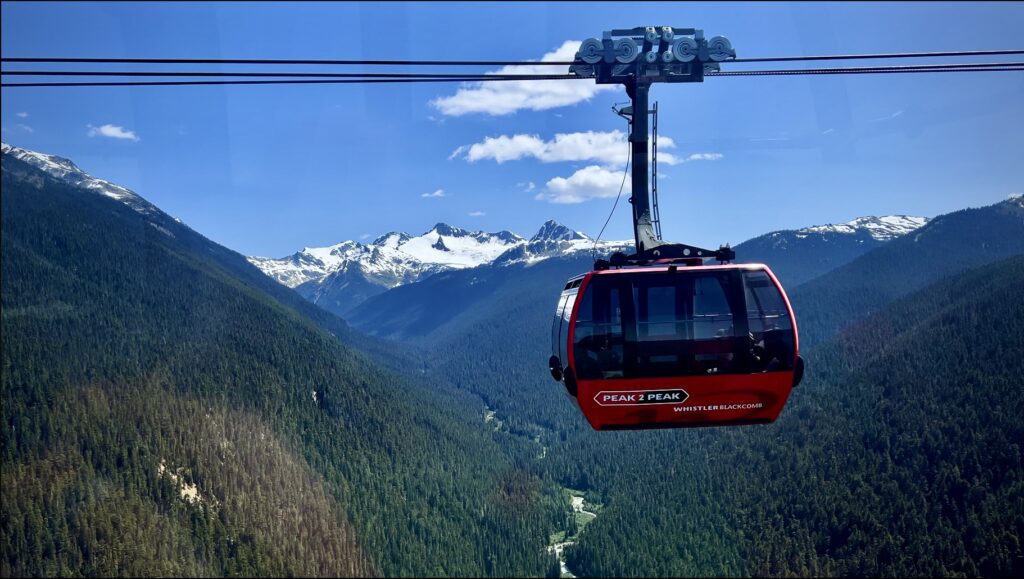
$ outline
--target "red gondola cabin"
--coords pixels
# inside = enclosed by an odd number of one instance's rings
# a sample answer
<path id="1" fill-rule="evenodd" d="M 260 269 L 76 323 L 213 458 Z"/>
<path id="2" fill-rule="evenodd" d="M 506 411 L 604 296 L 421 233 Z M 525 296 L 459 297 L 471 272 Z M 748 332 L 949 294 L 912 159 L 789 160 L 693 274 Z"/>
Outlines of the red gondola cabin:
<path id="1" fill-rule="evenodd" d="M 660 428 L 769 423 L 777 419 L 791 391 L 802 377 L 803 363 L 798 354 L 798 337 L 795 317 L 784 290 L 768 267 L 759 263 L 709 266 L 666 265 L 597 270 L 572 278 L 566 284 L 557 305 L 552 330 L 552 355 L 548 363 L 553 377 L 564 384 L 593 428 L 598 430 Z"/>

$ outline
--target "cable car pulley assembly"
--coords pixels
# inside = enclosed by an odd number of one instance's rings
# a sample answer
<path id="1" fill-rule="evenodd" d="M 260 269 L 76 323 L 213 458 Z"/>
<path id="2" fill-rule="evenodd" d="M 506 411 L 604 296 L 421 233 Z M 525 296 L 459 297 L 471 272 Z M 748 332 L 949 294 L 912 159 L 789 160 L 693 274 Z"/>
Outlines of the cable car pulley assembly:
<path id="1" fill-rule="evenodd" d="M 769 423 L 776 419 L 803 373 L 795 317 L 783 288 L 769 268 L 761 264 L 731 264 L 736 253 L 726 244 L 715 251 L 660 239 L 656 203 L 653 216 L 648 176 L 649 114 L 649 93 L 652 83 L 702 83 L 706 71 L 718 71 L 720 61 L 736 58 L 730 42 L 720 35 L 706 40 L 701 30 L 691 28 L 647 27 L 606 31 L 601 39 L 584 40 L 568 72 L 604 84 L 624 84 L 633 105 L 614 110 L 629 121 L 632 160 L 632 212 L 635 254 L 614 253 L 608 260 L 596 260 L 593 271 L 570 279 L 564 287 L 555 312 L 549 368 L 554 379 L 562 382 L 594 429 L 638 429 Z M 704 259 L 717 259 L 718 265 L 704 265 Z"/>

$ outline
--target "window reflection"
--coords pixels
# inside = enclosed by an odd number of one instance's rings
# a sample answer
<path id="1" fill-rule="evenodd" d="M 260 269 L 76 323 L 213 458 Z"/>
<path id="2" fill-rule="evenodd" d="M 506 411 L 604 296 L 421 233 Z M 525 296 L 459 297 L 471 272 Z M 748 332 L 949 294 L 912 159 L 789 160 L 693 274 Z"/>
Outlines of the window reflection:
<path id="1" fill-rule="evenodd" d="M 595 379 L 753 373 L 791 369 L 795 346 L 791 320 L 782 295 L 765 271 L 727 270 L 686 272 L 652 272 L 593 276 L 582 299 L 574 330 L 574 350 L 577 375 L 582 379 Z"/>

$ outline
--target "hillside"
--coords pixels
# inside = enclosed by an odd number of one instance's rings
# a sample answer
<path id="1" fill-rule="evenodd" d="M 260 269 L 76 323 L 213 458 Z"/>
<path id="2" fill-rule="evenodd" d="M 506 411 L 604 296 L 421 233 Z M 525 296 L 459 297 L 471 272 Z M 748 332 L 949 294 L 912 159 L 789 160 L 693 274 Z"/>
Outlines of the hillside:
<path id="1" fill-rule="evenodd" d="M 537 477 L 517 468 L 482 422 L 479 401 L 416 386 L 367 361 L 322 328 L 350 337 L 345 324 L 266 277 L 237 254 L 212 243 L 156 209 L 146 211 L 3 154 L 2 213 L 3 430 L 0 439 L 3 479 L 0 571 L 4 576 L 74 574 L 109 575 L 481 575 L 542 574 L 551 565 L 542 545 L 564 508 Z"/>
<path id="2" fill-rule="evenodd" d="M 920 229 L 869 249 L 828 273 L 812 258 L 789 274 L 817 278 L 791 289 L 810 370 L 778 422 L 770 426 L 688 431 L 593 433 L 546 369 L 554 295 L 568 277 L 591 267 L 590 253 L 563 251 L 581 239 L 554 223 L 483 266 L 443 271 L 373 296 L 348 313 L 355 329 L 260 272 L 245 257 L 214 244 L 128 190 L 87 176 L 69 160 L 3 149 L 3 430 L 0 434 L 0 575 L 542 575 L 553 570 L 546 539 L 577 529 L 564 486 L 600 510 L 565 553 L 571 570 L 585 575 L 1007 575 L 1024 571 L 1024 470 L 1020 461 L 1024 320 L 1018 289 L 1024 285 L 1024 257 L 971 268 L 1024 250 L 1022 199 L 942 216 Z M 346 344 L 372 350 L 391 370 L 375 363 Z M 860 233 L 828 230 L 816 232 L 854 240 Z M 838 252 L 831 240 L 807 251 Z M 918 262 L 900 268 L 907 254 Z"/>
<path id="3" fill-rule="evenodd" d="M 230 274 L 237 282 L 268 296 L 313 321 L 322 328 L 342 339 L 350 338 L 351 333 L 346 323 L 341 319 L 303 300 L 293 292 L 269 279 L 257 268 L 252 266 L 243 255 L 214 243 L 179 220 L 170 216 L 134 192 L 115 184 L 89 175 L 68 159 L 15 147 L 3 143 L 3 170 L 22 181 L 42 184 L 45 174 L 57 183 L 74 188 L 79 198 L 95 200 L 112 200 L 118 202 L 97 205 L 107 211 L 113 211 L 121 204 L 133 210 L 136 214 L 117 212 L 126 218 L 118 226 L 133 228 L 133 234 L 161 232 L 178 250 L 202 255 L 205 260 Z M 148 235 L 147 239 L 160 239 L 160 236 Z"/>
<path id="4" fill-rule="evenodd" d="M 900 216 L 863 217 L 841 224 L 820 225 L 791 230 L 771 232 L 740 243 L 735 249 L 739 261 L 766 263 L 772 267 L 773 271 L 787 287 L 794 287 L 847 263 L 860 256 L 897 238 L 913 232 L 929 221 L 925 218 Z"/>
<path id="5" fill-rule="evenodd" d="M 988 207 L 966 209 L 937 217 L 915 232 L 896 239 L 863 255 L 851 262 L 790 291 L 789 295 L 800 322 L 802 344 L 809 346 L 827 339 L 836 332 L 901 297 L 947 276 L 1010 256 L 1024 253 L 1024 197 L 1018 196 Z"/>
<path id="6" fill-rule="evenodd" d="M 930 286 L 940 272 L 909 267 L 899 283 L 924 289 L 895 305 L 842 335 L 844 348 L 867 343 L 871 350 L 841 355 L 834 345 L 805 348 L 809 371 L 779 421 L 771 426 L 697 431 L 592 433 L 564 392 L 546 373 L 553 288 L 590 266 L 588 260 L 557 259 L 517 269 L 487 268 L 448 273 L 377 296 L 353 312 L 352 324 L 425 350 L 430 380 L 451 383 L 482 396 L 506 430 L 538 442 L 537 467 L 561 485 L 582 491 L 605 508 L 568 553 L 571 570 L 588 575 L 755 575 L 1007 573 L 1020 566 L 1019 549 L 1020 516 L 999 520 L 996 505 L 1021 504 L 1020 461 L 1011 457 L 1022 432 L 1004 415 L 1020 413 L 1021 397 L 1002 390 L 1024 373 L 1012 351 L 1021 337 L 1019 308 L 993 310 L 1021 288 L 1021 258 Z M 1000 245 L 1016 223 L 1012 202 L 941 217 L 920 232 L 921 255 L 971 239 L 974 244 L 1013 253 L 1014 244 Z M 856 258 L 868 272 L 888 244 Z M 975 255 L 944 271 L 956 274 L 987 258 Z M 935 488 L 950 492 L 950 507 L 920 507 L 945 503 Z M 974 489 L 968 496 L 950 486 L 955 480 Z M 888 243 L 914 243 L 916 232 Z M 987 397 L 990 390 L 1007 394 L 1003 402 Z M 975 218 L 988 222 L 991 227 L 975 230 Z M 995 420 L 979 418 L 985 411 L 995 413 Z M 795 310 L 804 330 L 804 309 Z M 959 383 L 982 387 L 959 391 Z M 986 360 L 975 367 L 962 360 Z M 946 399 L 955 403 L 936 412 Z M 865 274 L 861 288 L 875 278 Z M 877 344 L 895 345 L 881 352 Z"/>
<path id="7" fill-rule="evenodd" d="M 344 316 L 360 330 L 371 335 L 398 338 L 427 337 L 438 331 L 449 332 L 452 327 L 472 325 L 471 321 L 526 299 L 531 299 L 545 288 L 557 288 L 568 278 L 591 268 L 593 264 L 589 246 L 565 245 L 590 238 L 549 221 L 529 242 L 515 247 L 493 261 L 475 267 L 435 274 L 413 283 L 400 284 L 388 291 L 378 291 L 348 309 Z M 843 224 L 813 226 L 797 230 L 772 232 L 744 242 L 735 248 L 739 262 L 760 262 L 769 264 L 791 291 L 805 281 L 815 278 L 916 230 L 929 221 L 925 218 L 902 216 L 861 217 Z M 602 251 L 620 247 L 621 241 L 600 246 Z M 348 288 L 350 294 L 359 290 Z M 304 285 L 298 288 L 302 294 Z"/>

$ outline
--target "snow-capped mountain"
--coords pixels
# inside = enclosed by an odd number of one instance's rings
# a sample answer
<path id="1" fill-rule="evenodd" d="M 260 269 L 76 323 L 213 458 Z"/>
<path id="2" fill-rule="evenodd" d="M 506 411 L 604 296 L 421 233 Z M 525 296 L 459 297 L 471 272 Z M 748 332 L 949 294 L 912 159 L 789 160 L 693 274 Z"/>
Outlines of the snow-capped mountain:
<path id="1" fill-rule="evenodd" d="M 344 315 L 367 299 L 395 287 L 419 281 L 441 272 L 485 266 L 531 265 L 547 259 L 595 254 L 605 256 L 615 251 L 631 252 L 632 241 L 603 241 L 596 243 L 587 235 L 549 220 L 529 240 L 507 231 L 492 233 L 464 230 L 441 222 L 418 237 L 394 231 L 366 244 L 350 240 L 329 247 L 309 248 L 283 258 L 250 257 L 250 262 L 281 283 L 294 288 L 306 298 L 331 311 Z M 771 232 L 735 247 L 740 262 L 764 261 L 771 264 L 785 281 L 800 283 L 928 223 L 926 218 L 901 215 L 876 217 L 861 217 L 842 224 L 817 225 L 797 230 Z"/>
<path id="2" fill-rule="evenodd" d="M 844 264 L 896 238 L 916 230 L 929 222 L 927 218 L 902 215 L 860 217 L 845 223 L 818 225 L 795 230 L 774 231 L 741 243 L 735 247 L 740 262 L 761 262 L 769 264 L 782 281 L 791 287 L 804 282 Z"/>
<path id="3" fill-rule="evenodd" d="M 797 230 L 796 234 L 809 233 L 822 233 L 831 232 L 843 234 L 854 234 L 861 230 L 865 231 L 873 238 L 879 241 L 887 241 L 903 235 L 921 227 L 928 222 L 928 218 L 902 215 L 891 215 L 881 217 L 867 216 L 858 218 L 842 224 L 830 224 L 813 226 Z"/>
<path id="4" fill-rule="evenodd" d="M 425 233 L 415 236 L 400 232 L 388 233 L 367 244 L 354 241 L 346 241 L 327 247 L 309 247 L 284 258 L 249 257 L 252 263 L 281 283 L 294 288 L 312 281 L 321 282 L 331 274 L 351 272 L 356 269 L 379 285 L 390 287 L 412 282 L 440 271 L 477 267 L 488 264 L 530 262 L 578 251 L 590 251 L 594 246 L 593 240 L 584 234 L 570 229 L 554 221 L 549 221 L 529 240 L 508 231 L 493 233 L 465 230 L 440 222 Z M 597 247 L 602 250 L 628 244 L 628 242 L 600 242 Z"/>
<path id="5" fill-rule="evenodd" d="M 321 280 L 332 273 L 348 271 L 356 268 L 382 285 L 390 287 L 411 282 L 438 271 L 479 266 L 492 261 L 508 249 L 524 242 L 522 238 L 508 231 L 495 233 L 471 232 L 439 222 L 428 231 L 416 237 L 400 232 L 388 233 L 367 244 L 354 241 L 346 241 L 327 247 L 308 247 L 290 256 L 278 259 L 253 257 L 249 260 L 283 284 L 293 287 L 312 281 Z"/>
<path id="6" fill-rule="evenodd" d="M 531 264 L 544 259 L 592 251 L 595 242 L 585 235 L 549 220 L 529 240 L 508 231 L 493 233 L 465 230 L 441 222 L 423 234 L 415 236 L 400 232 L 388 233 L 367 244 L 349 240 L 328 247 L 308 248 L 283 258 L 250 257 L 250 262 L 281 283 L 294 288 L 313 302 L 337 313 L 343 313 L 370 297 L 394 287 L 414 282 L 440 272 L 492 265 Z M 597 250 L 603 252 L 626 246 L 630 242 L 599 242 Z"/>
<path id="7" fill-rule="evenodd" d="M 494 265 L 508 265 L 520 263 L 529 265 L 549 258 L 574 256 L 581 254 L 594 253 L 604 257 L 615 251 L 631 252 L 633 245 L 632 240 L 620 241 L 595 241 L 587 235 L 568 228 L 550 219 L 543 224 L 539 231 L 526 242 L 507 251 L 494 260 Z"/>
<path id="8" fill-rule="evenodd" d="M 73 185 L 85 188 L 105 196 L 122 202 L 143 214 L 154 214 L 159 211 L 156 207 L 132 191 L 128 189 L 104 180 L 93 177 L 82 170 L 71 161 L 65 158 L 24 149 L 0 142 L 3 154 L 9 155 L 45 172 L 51 176 Z"/>

